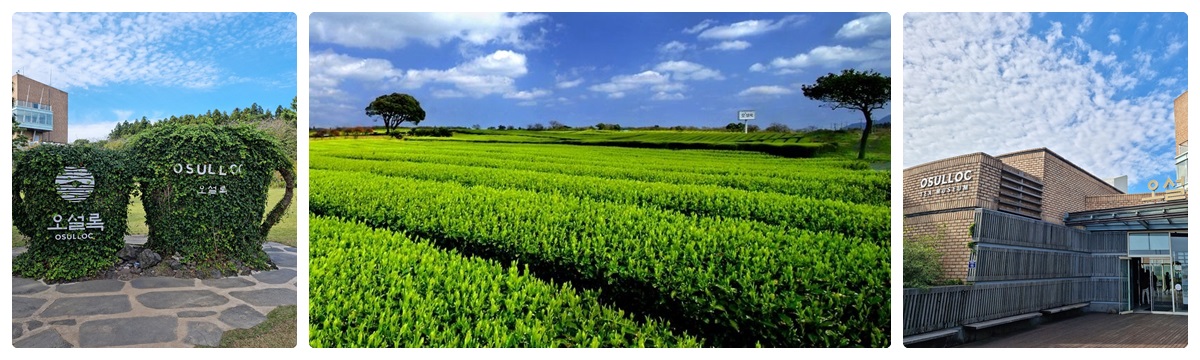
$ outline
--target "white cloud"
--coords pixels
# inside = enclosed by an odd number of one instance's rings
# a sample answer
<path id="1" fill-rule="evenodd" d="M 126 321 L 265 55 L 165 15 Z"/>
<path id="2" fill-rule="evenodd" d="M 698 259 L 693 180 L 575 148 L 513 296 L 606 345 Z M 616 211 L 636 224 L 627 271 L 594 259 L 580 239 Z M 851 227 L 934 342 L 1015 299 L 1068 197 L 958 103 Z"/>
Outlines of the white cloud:
<path id="1" fill-rule="evenodd" d="M 1081 23 L 1077 27 L 1077 31 L 1082 34 L 1088 31 L 1094 19 L 1092 14 L 1083 14 Z"/>
<path id="2" fill-rule="evenodd" d="M 746 49 L 750 47 L 751 43 L 745 41 L 739 40 L 735 40 L 733 41 L 723 41 L 718 44 L 708 48 L 708 50 L 733 51 Z"/>
<path id="3" fill-rule="evenodd" d="M 690 34 L 694 34 L 708 28 L 718 22 L 711 19 L 706 19 L 696 25 L 683 30 L 683 33 Z"/>
<path id="4" fill-rule="evenodd" d="M 794 93 L 794 91 L 785 87 L 777 86 L 757 86 L 751 87 L 739 92 L 738 96 L 751 97 L 777 97 Z"/>
<path id="5" fill-rule="evenodd" d="M 839 67 L 847 64 L 858 67 L 872 67 L 889 68 L 888 61 L 890 57 L 890 40 L 876 40 L 864 47 L 858 48 L 839 45 L 829 46 L 819 46 L 806 53 L 802 53 L 789 58 L 775 58 L 769 63 L 769 68 L 774 69 L 781 73 L 792 73 L 801 71 L 805 69 L 814 67 L 823 68 Z M 766 71 L 768 65 L 756 64 L 751 66 L 750 71 Z"/>
<path id="6" fill-rule="evenodd" d="M 1172 37 L 1166 49 L 1163 57 L 1167 58 L 1171 57 L 1177 53 L 1181 50 L 1187 45 L 1187 41 L 1182 41 L 1177 38 L 1179 37 Z"/>
<path id="7" fill-rule="evenodd" d="M 86 139 L 90 141 L 96 141 L 106 139 L 120 121 L 111 121 L 107 122 L 92 122 L 88 123 L 76 122 L 72 122 L 68 124 L 68 143 L 73 142 L 78 139 Z"/>
<path id="8" fill-rule="evenodd" d="M 257 14 L 212 13 L 17 13 L 12 16 L 13 68 L 65 90 L 122 83 L 200 89 L 215 87 L 230 75 L 218 65 L 218 58 L 232 51 L 254 51 L 262 47 L 295 41 L 294 17 Z M 291 37 L 280 37 L 289 30 Z"/>
<path id="9" fill-rule="evenodd" d="M 1109 42 L 1112 44 L 1119 44 L 1121 40 L 1121 38 L 1117 31 L 1117 29 L 1113 29 L 1109 32 L 1111 33 L 1108 35 Z"/>
<path id="10" fill-rule="evenodd" d="M 493 43 L 511 46 L 520 49 L 537 47 L 539 40 L 526 37 L 521 31 L 525 26 L 544 20 L 546 16 L 537 14 L 475 13 L 314 13 L 310 18 L 310 36 L 313 43 L 331 43 L 349 47 L 391 50 L 406 47 L 410 41 L 418 41 L 435 47 L 454 40 L 477 46 Z"/>
<path id="11" fill-rule="evenodd" d="M 578 86 L 584 82 L 584 79 L 580 78 L 574 80 L 558 79 L 556 82 L 556 87 L 561 89 L 565 89 L 572 88 Z"/>
<path id="12" fill-rule="evenodd" d="M 432 96 L 436 98 L 459 98 L 464 97 L 467 95 L 456 90 L 448 89 L 437 89 L 432 92 Z"/>
<path id="13" fill-rule="evenodd" d="M 531 100 L 543 97 L 551 94 L 551 92 L 547 90 L 539 89 L 534 89 L 530 91 L 519 91 L 506 94 L 503 97 L 505 98 L 523 100 Z"/>
<path id="14" fill-rule="evenodd" d="M 1139 182 L 1154 174 L 1172 169 L 1173 108 L 1174 90 L 1163 89 L 1136 96 L 1127 96 L 1121 89 L 1129 84 L 1128 75 L 1115 70 L 1119 64 L 1106 56 L 1077 45 L 1081 41 L 1053 44 L 1031 33 L 1031 17 L 1026 14 L 918 14 L 906 14 L 904 29 L 904 120 L 905 167 L 976 151 L 996 155 L 1045 146 L 1099 177 L 1129 175 L 1132 182 Z"/>
<path id="15" fill-rule="evenodd" d="M 117 120 L 130 120 L 132 115 L 135 111 L 129 110 L 114 109 L 112 111 L 115 116 Z"/>
<path id="16" fill-rule="evenodd" d="M 686 98 L 683 94 L 679 93 L 658 92 L 650 98 L 653 100 L 662 101 L 684 100 Z"/>
<path id="17" fill-rule="evenodd" d="M 681 53 L 693 47 L 692 46 L 678 41 L 671 41 L 671 42 L 660 45 L 657 47 L 657 51 L 665 55 L 673 55 Z"/>
<path id="18" fill-rule="evenodd" d="M 666 72 L 671 74 L 672 79 L 677 80 L 705 80 L 709 79 L 722 80 L 724 78 L 719 71 L 694 63 L 686 61 L 667 61 L 657 65 L 654 69 L 659 72 Z"/>
<path id="19" fill-rule="evenodd" d="M 707 39 L 728 40 L 757 35 L 777 30 L 790 25 L 797 25 L 806 22 L 808 18 L 798 15 L 790 15 L 777 20 L 749 20 L 721 26 L 714 26 L 706 29 L 697 36 L 701 39 Z"/>
<path id="20" fill-rule="evenodd" d="M 622 75 L 614 76 L 609 82 L 590 86 L 589 89 L 593 91 L 611 93 L 609 94 L 618 93 L 668 83 L 670 80 L 669 76 L 655 71 L 644 71 L 644 72 L 632 75 Z"/>
<path id="21" fill-rule="evenodd" d="M 852 20 L 843 25 L 836 34 L 835 37 L 845 39 L 849 39 L 879 36 L 885 36 L 890 34 L 890 15 L 887 13 L 876 13 Z"/>

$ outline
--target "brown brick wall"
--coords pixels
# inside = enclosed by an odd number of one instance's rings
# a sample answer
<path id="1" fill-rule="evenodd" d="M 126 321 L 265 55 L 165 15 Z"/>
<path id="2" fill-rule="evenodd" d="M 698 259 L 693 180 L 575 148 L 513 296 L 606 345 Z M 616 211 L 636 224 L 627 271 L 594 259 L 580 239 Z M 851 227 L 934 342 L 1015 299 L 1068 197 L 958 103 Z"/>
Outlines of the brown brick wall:
<path id="1" fill-rule="evenodd" d="M 994 202 L 999 190 L 1000 162 L 992 157 L 982 153 L 975 153 L 941 160 L 912 167 L 904 171 L 904 215 L 956 209 L 984 207 L 985 208 L 995 208 Z M 943 185 L 921 187 L 922 179 L 944 175 L 952 176 L 956 173 L 970 171 L 971 180 L 965 180 Z M 966 189 L 961 188 L 965 185 Z"/>
<path id="2" fill-rule="evenodd" d="M 1148 194 L 1119 194 L 1117 195 L 1109 195 L 1089 196 L 1085 197 L 1085 207 L 1084 211 L 1109 209 L 1143 204 L 1142 199 L 1151 196 Z"/>
<path id="3" fill-rule="evenodd" d="M 12 98 L 27 101 L 43 103 L 51 106 L 53 114 L 53 130 L 43 134 L 42 142 L 68 143 L 68 94 L 65 92 L 19 74 L 12 76 L 13 92 Z"/>
<path id="4" fill-rule="evenodd" d="M 1042 220 L 1057 224 L 1063 224 L 1063 219 L 1066 213 L 1088 210 L 1086 198 L 1090 196 L 1121 194 L 1117 189 L 1072 164 L 1047 149 L 1034 149 L 1015 153 L 997 156 L 1004 163 L 1041 179 L 1043 186 Z"/>
<path id="5" fill-rule="evenodd" d="M 1188 94 L 1186 91 L 1174 100 L 1175 132 L 1176 141 L 1178 145 L 1186 145 L 1188 141 L 1188 124 L 1187 120 L 1188 114 Z M 1177 145 L 1177 156 L 1181 154 Z"/>
<path id="6" fill-rule="evenodd" d="M 947 279 L 956 279 L 965 281 L 967 277 L 968 264 L 970 257 L 970 249 L 966 246 L 971 239 L 969 228 L 975 220 L 975 210 L 960 211 L 908 217 L 904 218 L 904 240 L 936 237 L 935 247 L 942 255 L 942 262 L 943 276 Z"/>

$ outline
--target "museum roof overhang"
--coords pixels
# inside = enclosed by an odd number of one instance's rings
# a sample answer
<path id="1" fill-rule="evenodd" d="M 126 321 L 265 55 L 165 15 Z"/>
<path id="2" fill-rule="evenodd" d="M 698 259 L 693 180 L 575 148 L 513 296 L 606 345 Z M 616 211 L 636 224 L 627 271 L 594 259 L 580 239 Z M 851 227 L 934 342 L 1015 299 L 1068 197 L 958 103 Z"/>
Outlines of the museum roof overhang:
<path id="1" fill-rule="evenodd" d="M 1139 231 L 1162 230 L 1187 230 L 1187 198 L 1176 200 L 1118 208 L 1071 213 L 1066 215 L 1064 223 L 1068 226 L 1082 226 L 1089 231 Z"/>

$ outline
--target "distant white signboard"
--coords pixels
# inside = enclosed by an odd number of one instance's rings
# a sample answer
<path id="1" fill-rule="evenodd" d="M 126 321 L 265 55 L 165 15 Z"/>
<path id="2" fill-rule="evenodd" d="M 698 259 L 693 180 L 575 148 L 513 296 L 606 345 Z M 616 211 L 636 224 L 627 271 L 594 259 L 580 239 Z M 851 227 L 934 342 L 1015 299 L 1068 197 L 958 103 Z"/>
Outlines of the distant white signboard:
<path id="1" fill-rule="evenodd" d="M 742 111 L 738 111 L 738 120 L 744 121 L 747 120 L 754 120 L 756 115 L 755 111 L 753 110 L 740 110 Z"/>

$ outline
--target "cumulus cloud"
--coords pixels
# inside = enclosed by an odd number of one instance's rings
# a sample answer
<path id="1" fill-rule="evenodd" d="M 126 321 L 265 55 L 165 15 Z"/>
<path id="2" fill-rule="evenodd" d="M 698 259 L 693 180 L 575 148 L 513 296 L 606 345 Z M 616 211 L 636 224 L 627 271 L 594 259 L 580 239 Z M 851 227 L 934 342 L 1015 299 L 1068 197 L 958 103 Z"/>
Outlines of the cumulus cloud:
<path id="1" fill-rule="evenodd" d="M 1118 33 L 1117 29 L 1112 29 L 1109 34 L 1108 37 L 1110 43 L 1113 44 L 1119 44 L 1121 40 L 1121 36 Z"/>
<path id="2" fill-rule="evenodd" d="M 667 43 L 659 45 L 657 48 L 658 52 L 665 55 L 673 55 L 678 54 L 690 49 L 693 46 L 677 41 L 672 41 Z"/>
<path id="3" fill-rule="evenodd" d="M 1077 31 L 1082 34 L 1088 31 L 1094 20 L 1093 14 L 1083 14 L 1081 22 L 1077 26 Z"/>
<path id="4" fill-rule="evenodd" d="M 748 48 L 752 45 L 748 42 L 740 40 L 735 40 L 733 41 L 723 41 L 718 44 L 708 48 L 708 50 L 730 51 L 743 50 Z"/>
<path id="5" fill-rule="evenodd" d="M 674 80 L 704 80 L 711 79 L 720 80 L 725 79 L 718 70 L 708 68 L 698 64 L 686 61 L 669 61 L 658 64 L 654 69 L 658 72 L 669 72 Z"/>
<path id="6" fill-rule="evenodd" d="M 526 101 L 548 95 L 550 91 L 541 89 L 519 90 L 515 87 L 516 79 L 528 73 L 525 55 L 508 50 L 499 50 L 490 54 L 474 58 L 448 69 L 398 69 L 385 59 L 360 58 L 328 51 L 310 54 L 310 94 L 313 117 L 334 116 L 340 111 L 358 111 L 349 102 L 362 100 L 348 98 L 347 93 L 340 88 L 344 81 L 353 80 L 364 86 L 382 89 L 416 89 L 428 86 L 448 86 L 430 91 L 435 98 L 480 97 L 499 94 L 505 98 Z"/>
<path id="7" fill-rule="evenodd" d="M 794 93 L 794 91 L 785 87 L 770 85 L 772 86 L 757 86 L 751 87 L 739 92 L 738 96 L 749 97 L 777 97 Z"/>
<path id="8" fill-rule="evenodd" d="M 525 36 L 521 28 L 548 18 L 541 14 L 471 13 L 314 13 L 310 18 L 310 38 L 314 43 L 331 43 L 349 47 L 391 50 L 403 48 L 413 41 L 418 41 L 435 47 L 454 40 L 478 46 L 491 43 L 511 46 L 518 49 L 527 49 L 539 46 L 540 39 Z"/>
<path id="9" fill-rule="evenodd" d="M 684 29 L 682 33 L 690 34 L 694 34 L 708 28 L 718 22 L 711 19 L 706 19 L 701 22 L 691 27 Z"/>
<path id="10" fill-rule="evenodd" d="M 556 80 L 556 87 L 562 89 L 566 89 L 576 87 L 583 83 L 584 79 L 580 78 L 572 80 L 569 80 L 562 78 Z"/>
<path id="11" fill-rule="evenodd" d="M 876 40 L 864 47 L 851 47 L 839 45 L 827 46 L 819 46 L 806 53 L 802 53 L 791 57 L 784 57 L 776 58 L 767 64 L 757 63 L 750 67 L 750 71 L 765 71 L 772 68 L 779 73 L 792 73 L 801 71 L 808 68 L 831 68 L 849 65 L 853 66 L 880 69 L 886 69 L 890 67 L 890 40 Z"/>
<path id="12" fill-rule="evenodd" d="M 211 88 L 227 77 L 218 60 L 230 51 L 246 51 L 295 41 L 294 17 L 268 14 L 201 13 L 18 13 L 13 15 L 13 67 L 27 73 L 53 75 L 53 85 L 66 90 L 123 83 L 190 88 Z M 186 50 L 179 49 L 179 44 L 189 44 Z M 290 30 L 290 36 L 282 36 Z"/>
<path id="13" fill-rule="evenodd" d="M 890 34 L 890 15 L 887 13 L 877 13 L 858 18 L 850 21 L 843 25 L 835 35 L 836 38 L 847 39 L 881 36 L 885 36 Z"/>
<path id="14" fill-rule="evenodd" d="M 787 26 L 801 24 L 807 21 L 807 17 L 796 15 L 790 15 L 777 20 L 749 20 L 721 26 L 713 26 L 706 29 L 699 33 L 698 38 L 703 39 L 728 40 L 757 35 L 781 29 Z"/>
<path id="15" fill-rule="evenodd" d="M 1099 177 L 1129 175 L 1132 182 L 1140 182 L 1153 174 L 1171 170 L 1173 162 L 1173 152 L 1169 145 L 1173 136 L 1173 90 L 1153 91 L 1141 96 L 1121 95 L 1130 75 L 1117 71 L 1120 61 L 1092 49 L 1076 37 L 1069 42 L 1053 43 L 1031 32 L 1031 17 L 1027 14 L 921 14 L 909 13 L 904 24 L 905 166 L 912 166 L 942 158 L 974 152 L 984 152 L 995 155 L 1045 146 Z"/>
<path id="16" fill-rule="evenodd" d="M 592 91 L 607 93 L 609 98 L 623 98 L 629 92 L 650 90 L 654 93 L 650 99 L 654 100 L 680 100 L 687 97 L 681 92 L 688 89 L 684 81 L 718 80 L 724 79 L 720 72 L 696 63 L 685 61 L 666 61 L 656 65 L 653 69 L 630 75 L 618 75 L 611 78 L 609 82 L 593 85 L 587 88 Z"/>

